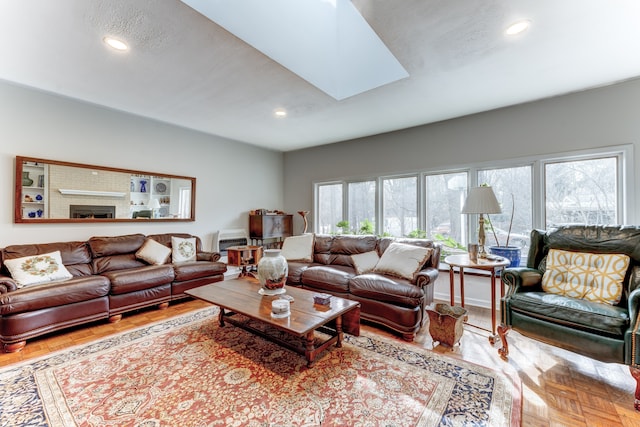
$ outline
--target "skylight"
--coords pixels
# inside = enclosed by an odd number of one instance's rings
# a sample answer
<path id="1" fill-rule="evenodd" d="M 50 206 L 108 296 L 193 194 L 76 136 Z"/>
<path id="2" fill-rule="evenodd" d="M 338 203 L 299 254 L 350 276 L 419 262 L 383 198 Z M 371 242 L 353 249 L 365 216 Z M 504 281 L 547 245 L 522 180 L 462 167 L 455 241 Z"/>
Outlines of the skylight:
<path id="1" fill-rule="evenodd" d="M 186 4 L 337 100 L 341 100 L 408 77 L 408 73 L 393 55 L 349 0 L 268 0 L 181 0 Z"/>

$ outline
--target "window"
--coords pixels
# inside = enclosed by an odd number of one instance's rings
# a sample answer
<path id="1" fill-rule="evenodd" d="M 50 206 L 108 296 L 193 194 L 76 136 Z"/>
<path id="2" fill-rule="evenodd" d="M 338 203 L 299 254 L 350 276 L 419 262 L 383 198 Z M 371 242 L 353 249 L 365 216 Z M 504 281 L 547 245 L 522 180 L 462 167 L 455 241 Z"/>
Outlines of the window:
<path id="1" fill-rule="evenodd" d="M 618 197 L 620 193 L 618 186 L 618 162 L 616 157 L 605 157 L 593 159 L 548 163 L 545 166 L 545 215 L 547 228 L 564 223 L 613 224 L 619 223 L 618 204 Z"/>
<path id="2" fill-rule="evenodd" d="M 364 234 L 370 234 L 366 230 L 370 229 L 371 235 L 376 233 L 375 221 L 376 217 L 376 181 L 364 181 L 360 182 L 352 182 L 348 184 L 348 220 L 352 231 L 358 232 L 362 230 Z"/>
<path id="3" fill-rule="evenodd" d="M 564 223 L 607 224 L 624 224 L 633 201 L 632 149 L 630 145 L 552 156 L 540 156 L 457 168 L 453 170 L 426 171 L 410 175 L 360 180 L 316 183 L 315 230 L 320 233 L 349 232 L 362 232 L 363 227 L 370 223 L 374 233 L 401 236 L 417 235 L 439 240 L 450 239 L 448 244 L 464 248 L 477 232 L 477 222 L 460 213 L 469 187 L 486 183 L 492 186 L 502 209 L 502 214 L 491 214 L 490 219 L 495 231 L 487 230 L 487 245 L 494 245 L 496 236 L 500 245 L 505 245 L 510 223 L 512 208 L 514 213 L 509 245 L 523 246 L 523 259 L 528 251 L 529 235 L 532 228 L 547 228 Z M 346 218 L 349 222 L 349 230 L 338 230 L 336 224 Z"/>
<path id="4" fill-rule="evenodd" d="M 435 239 L 451 238 L 457 242 L 466 242 L 466 230 L 463 215 L 460 213 L 464 202 L 467 189 L 468 176 L 468 172 L 456 172 L 428 175 L 425 178 L 426 202 L 426 229 L 428 237 Z"/>
<path id="5" fill-rule="evenodd" d="M 338 232 L 336 224 L 343 219 L 343 183 L 333 183 L 331 184 L 325 184 L 317 186 L 317 194 L 316 211 L 315 215 L 317 224 L 316 232 L 326 234 Z"/>
<path id="6" fill-rule="evenodd" d="M 508 246 L 521 247 L 524 254 L 528 251 L 529 235 L 532 228 L 532 165 L 494 169 L 486 169 L 478 171 L 478 184 L 481 185 L 485 183 L 491 186 L 501 207 L 502 213 L 488 216 L 494 229 L 488 228 L 486 235 L 486 246 L 506 246 L 509 238 Z M 510 230 L 512 212 L 513 214 L 513 223 Z"/>
<path id="7" fill-rule="evenodd" d="M 417 195 L 417 176 L 394 178 L 386 178 L 382 180 L 383 184 L 383 230 L 385 234 L 398 237 L 405 236 L 414 231 L 418 230 Z"/>
<path id="8" fill-rule="evenodd" d="M 179 187 L 179 201 L 178 205 L 179 207 L 178 218 L 190 218 L 192 210 L 191 209 L 191 187 Z"/>

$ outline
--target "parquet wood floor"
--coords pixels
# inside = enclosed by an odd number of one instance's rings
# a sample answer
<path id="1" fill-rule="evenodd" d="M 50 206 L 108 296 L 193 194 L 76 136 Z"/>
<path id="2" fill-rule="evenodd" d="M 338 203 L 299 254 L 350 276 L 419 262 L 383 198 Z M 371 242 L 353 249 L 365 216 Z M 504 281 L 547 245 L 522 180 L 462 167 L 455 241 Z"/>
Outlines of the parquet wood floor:
<path id="1" fill-rule="evenodd" d="M 640 413 L 633 409 L 633 394 L 636 386 L 626 366 L 615 364 L 605 364 L 532 340 L 514 332 L 509 335 L 511 355 L 508 362 L 502 361 L 497 352 L 499 343 L 493 346 L 488 342 L 488 332 L 467 325 L 460 344 L 452 350 L 437 345 L 434 349 L 427 327 L 422 329 L 413 344 L 450 356 L 518 375 L 522 381 L 523 395 L 523 426 L 542 427 L 577 426 L 613 426 L 640 427 Z M 126 314 L 120 322 L 113 324 L 104 321 L 54 334 L 34 340 L 30 340 L 21 352 L 12 354 L 0 353 L 0 366 L 39 357 L 70 346 L 89 342 L 110 335 L 208 306 L 203 301 L 187 300 L 171 304 L 165 311 L 152 308 Z M 490 327 L 490 310 L 468 307 L 469 311 L 469 321 L 486 327 Z M 392 333 L 365 323 L 361 329 L 401 340 Z"/>

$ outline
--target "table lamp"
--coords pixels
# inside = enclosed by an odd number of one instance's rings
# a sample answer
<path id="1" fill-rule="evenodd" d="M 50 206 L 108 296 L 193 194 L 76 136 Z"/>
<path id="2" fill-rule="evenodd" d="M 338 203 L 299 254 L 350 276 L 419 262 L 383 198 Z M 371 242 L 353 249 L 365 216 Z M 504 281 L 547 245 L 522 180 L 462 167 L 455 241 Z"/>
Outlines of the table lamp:
<path id="1" fill-rule="evenodd" d="M 479 214 L 479 220 L 478 243 L 479 247 L 478 252 L 478 257 L 482 258 L 486 258 L 487 255 L 484 248 L 485 241 L 484 214 L 494 214 L 501 213 L 501 208 L 491 187 L 487 186 L 482 186 L 478 187 L 474 187 L 470 189 L 461 212 L 464 214 Z"/>

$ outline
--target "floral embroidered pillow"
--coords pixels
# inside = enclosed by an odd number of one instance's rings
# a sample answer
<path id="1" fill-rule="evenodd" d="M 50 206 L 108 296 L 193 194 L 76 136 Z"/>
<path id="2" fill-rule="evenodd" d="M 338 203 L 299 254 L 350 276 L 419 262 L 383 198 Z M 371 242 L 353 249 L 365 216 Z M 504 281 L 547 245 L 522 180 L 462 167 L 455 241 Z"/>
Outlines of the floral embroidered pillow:
<path id="1" fill-rule="evenodd" d="M 172 262 L 196 261 L 196 238 L 186 238 L 172 237 Z"/>
<path id="2" fill-rule="evenodd" d="M 69 279 L 73 277 L 62 263 L 60 251 L 19 258 L 5 260 L 4 263 L 19 288 L 34 285 L 46 283 L 53 281 Z"/>

